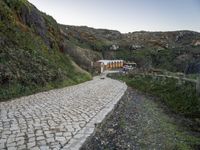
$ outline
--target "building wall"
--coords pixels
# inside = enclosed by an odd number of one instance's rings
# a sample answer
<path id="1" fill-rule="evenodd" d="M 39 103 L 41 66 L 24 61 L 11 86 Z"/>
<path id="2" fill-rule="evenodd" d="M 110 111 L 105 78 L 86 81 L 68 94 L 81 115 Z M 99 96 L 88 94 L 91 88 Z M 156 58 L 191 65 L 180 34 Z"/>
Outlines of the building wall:
<path id="1" fill-rule="evenodd" d="M 105 65 L 103 62 L 98 62 L 94 63 L 95 68 L 99 68 L 97 70 L 100 72 L 107 70 L 118 69 L 118 68 L 122 68 L 124 64 L 123 61 L 109 61 L 111 62 L 107 62 Z"/>

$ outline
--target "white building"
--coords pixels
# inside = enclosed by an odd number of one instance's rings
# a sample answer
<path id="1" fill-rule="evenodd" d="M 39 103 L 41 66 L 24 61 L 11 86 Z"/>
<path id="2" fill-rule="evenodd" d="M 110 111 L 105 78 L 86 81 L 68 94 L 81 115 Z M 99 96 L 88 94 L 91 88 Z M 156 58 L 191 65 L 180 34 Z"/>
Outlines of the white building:
<path id="1" fill-rule="evenodd" d="M 99 64 L 99 65 L 101 69 L 100 70 L 101 74 L 104 70 L 108 70 L 122 68 L 124 64 L 124 61 L 122 60 L 100 60 L 96 62 Z"/>

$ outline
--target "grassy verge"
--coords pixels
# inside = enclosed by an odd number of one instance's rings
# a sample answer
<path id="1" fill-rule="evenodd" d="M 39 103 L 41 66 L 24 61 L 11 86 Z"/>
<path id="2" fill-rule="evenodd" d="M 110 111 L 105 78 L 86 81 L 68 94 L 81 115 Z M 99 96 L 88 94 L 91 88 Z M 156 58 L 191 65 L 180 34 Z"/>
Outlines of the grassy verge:
<path id="1" fill-rule="evenodd" d="M 146 93 L 151 94 L 157 97 L 165 103 L 169 109 L 176 113 L 187 116 L 190 119 L 185 119 L 185 117 L 178 117 L 178 120 L 174 118 L 176 120 L 171 119 L 175 115 L 170 116 L 169 114 L 165 115 L 160 115 L 163 113 L 155 113 L 153 112 L 149 114 L 156 114 L 154 124 L 158 123 L 158 126 L 164 131 L 166 147 L 169 147 L 169 149 L 178 149 L 184 150 L 189 149 L 199 149 L 199 134 L 198 134 L 200 130 L 199 126 L 200 120 L 199 121 L 200 115 L 200 98 L 197 96 L 195 86 L 193 83 L 180 83 L 176 80 L 172 79 L 159 80 L 151 77 L 133 76 L 134 75 L 122 76 L 115 75 L 111 77 L 121 80 L 125 82 L 130 86 Z M 152 109 L 152 105 L 147 105 L 144 109 L 150 112 Z M 154 128 L 153 131 L 150 135 L 154 135 Z M 149 104 L 151 102 L 145 101 Z M 174 136 L 177 138 L 170 138 Z M 144 115 L 142 119 L 144 121 Z M 147 130 L 148 133 L 151 130 Z M 157 136 L 158 133 L 155 132 Z M 146 123 L 141 123 L 144 124 Z M 171 144 L 171 148 L 170 147 Z"/>
<path id="2" fill-rule="evenodd" d="M 181 117 L 177 119 L 173 117 L 175 115 L 170 115 L 164 111 L 160 104 L 153 100 L 155 97 L 145 95 L 130 88 L 128 89 L 123 97 L 117 105 L 117 106 L 111 115 L 102 123 L 98 125 L 95 135 L 91 137 L 89 141 L 85 143 L 81 150 L 96 149 L 134 149 L 140 149 L 145 150 L 149 149 L 176 150 L 195 150 L 199 149 L 200 145 L 200 137 L 195 135 L 198 135 L 183 127 L 179 120 L 184 121 Z"/>
<path id="3" fill-rule="evenodd" d="M 62 88 L 64 87 L 73 85 L 81 83 L 87 81 L 91 79 L 91 76 L 90 76 L 86 74 L 76 74 L 76 77 L 74 77 L 74 80 L 68 79 L 66 79 L 62 81 L 55 81 L 49 82 L 44 85 L 38 84 L 24 85 L 20 83 L 16 82 L 15 84 L 9 84 L 5 86 L 1 86 L 0 91 L 0 102 L 9 100 L 14 98 L 18 98 L 18 97 L 30 95 L 39 92 L 46 91 L 58 88 Z"/>
<path id="4" fill-rule="evenodd" d="M 174 79 L 159 80 L 151 77 L 131 76 L 119 76 L 116 78 L 124 81 L 130 86 L 138 89 L 144 92 L 146 92 L 152 94 L 161 98 L 170 109 L 177 113 L 185 115 L 192 117 L 199 118 L 200 106 L 200 99 L 197 95 L 196 93 L 195 86 L 193 83 L 178 83 L 178 81 Z"/>
<path id="5" fill-rule="evenodd" d="M 34 50 L 34 51 L 29 50 L 4 48 L 6 49 L 1 49 L 0 62 L 1 63 L 0 70 L 0 102 L 3 101 L 9 100 L 9 99 L 32 94 L 38 92 L 49 90 L 56 88 L 59 88 L 84 82 L 91 79 L 91 75 L 85 71 L 85 72 L 76 66 L 71 59 L 67 56 L 56 51 L 52 54 Z"/>

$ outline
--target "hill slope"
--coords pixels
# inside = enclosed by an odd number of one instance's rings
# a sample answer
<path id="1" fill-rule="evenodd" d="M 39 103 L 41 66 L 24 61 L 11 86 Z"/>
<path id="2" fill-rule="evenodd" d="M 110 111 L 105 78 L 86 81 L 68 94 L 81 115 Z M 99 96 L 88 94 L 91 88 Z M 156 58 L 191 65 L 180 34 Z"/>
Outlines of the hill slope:
<path id="1" fill-rule="evenodd" d="M 140 67 L 153 67 L 165 69 L 172 71 L 185 71 L 189 73 L 195 73 L 200 72 L 200 33 L 191 31 L 183 31 L 161 32 L 147 32 L 143 31 L 124 34 L 117 31 L 104 29 L 97 29 L 91 28 L 84 26 L 63 26 L 66 28 L 65 32 L 68 38 L 81 47 L 86 47 L 93 50 L 101 53 L 105 59 L 123 59 L 129 61 L 136 61 Z"/>
<path id="2" fill-rule="evenodd" d="M 20 95 L 29 94 L 38 91 L 52 88 L 56 86 L 61 86 L 75 84 L 90 79 L 90 75 L 80 69 L 74 62 L 86 70 L 90 70 L 91 62 L 100 59 L 123 59 L 127 61 L 135 61 L 139 67 L 146 68 L 159 68 L 174 71 L 179 71 L 189 73 L 196 73 L 200 72 L 200 33 L 191 31 L 156 32 L 145 32 L 145 31 L 123 34 L 118 31 L 103 29 L 96 29 L 83 26 L 72 26 L 59 24 L 51 17 L 40 11 L 26 0 L 0 0 L 0 80 L 1 84 L 0 97 L 1 100 L 7 99 Z"/>
<path id="3" fill-rule="evenodd" d="M 61 50 L 63 38 L 58 25 L 56 21 L 51 17 L 39 11 L 31 4 L 25 0 L 1 0 L 0 3 L 0 84 L 0 100 L 4 100 L 21 95 L 24 95 L 39 91 L 67 85 L 70 85 L 82 82 L 90 79 L 90 75 L 78 69 L 69 56 L 68 56 Z"/>

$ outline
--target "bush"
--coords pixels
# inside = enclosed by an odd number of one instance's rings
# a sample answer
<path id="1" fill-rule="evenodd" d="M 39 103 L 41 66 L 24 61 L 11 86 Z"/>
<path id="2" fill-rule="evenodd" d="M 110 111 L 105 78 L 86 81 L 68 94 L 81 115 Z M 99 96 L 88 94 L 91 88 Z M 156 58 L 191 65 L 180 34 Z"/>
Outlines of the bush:
<path id="1" fill-rule="evenodd" d="M 6 100 L 17 97 L 30 94 L 41 91 L 76 84 L 91 79 L 91 78 L 87 73 L 78 71 L 75 66 L 73 66 L 71 59 L 65 54 L 60 52 L 58 45 L 61 39 L 61 36 L 59 30 L 58 25 L 55 20 L 51 17 L 41 13 L 26 0 L 1 0 L 0 3 L 0 101 Z M 31 19 L 29 23 L 22 21 L 22 16 Z M 46 31 L 47 33 L 44 37 L 36 31 L 40 30 L 40 28 L 42 33 Z M 28 13 L 23 9 L 30 11 L 30 10 L 34 13 Z M 40 27 L 41 23 L 43 23 L 44 27 Z M 44 24 L 40 19 L 45 20 Z M 38 26 L 34 25 L 39 22 Z M 36 26 L 38 30 L 35 30 Z M 33 19 L 36 17 L 37 20 Z M 48 31 L 45 30 L 47 27 Z"/>
<path id="2" fill-rule="evenodd" d="M 151 77 L 146 77 L 137 76 L 133 77 L 118 77 L 118 78 L 127 82 L 127 84 L 133 87 L 145 92 L 150 93 L 161 98 L 169 107 L 172 110 L 180 114 L 192 116 L 196 116 L 200 114 L 200 100 L 196 93 L 196 89 L 194 83 L 185 82 L 180 84 L 177 80 L 173 79 L 169 79 L 163 80 L 154 79 Z"/>

